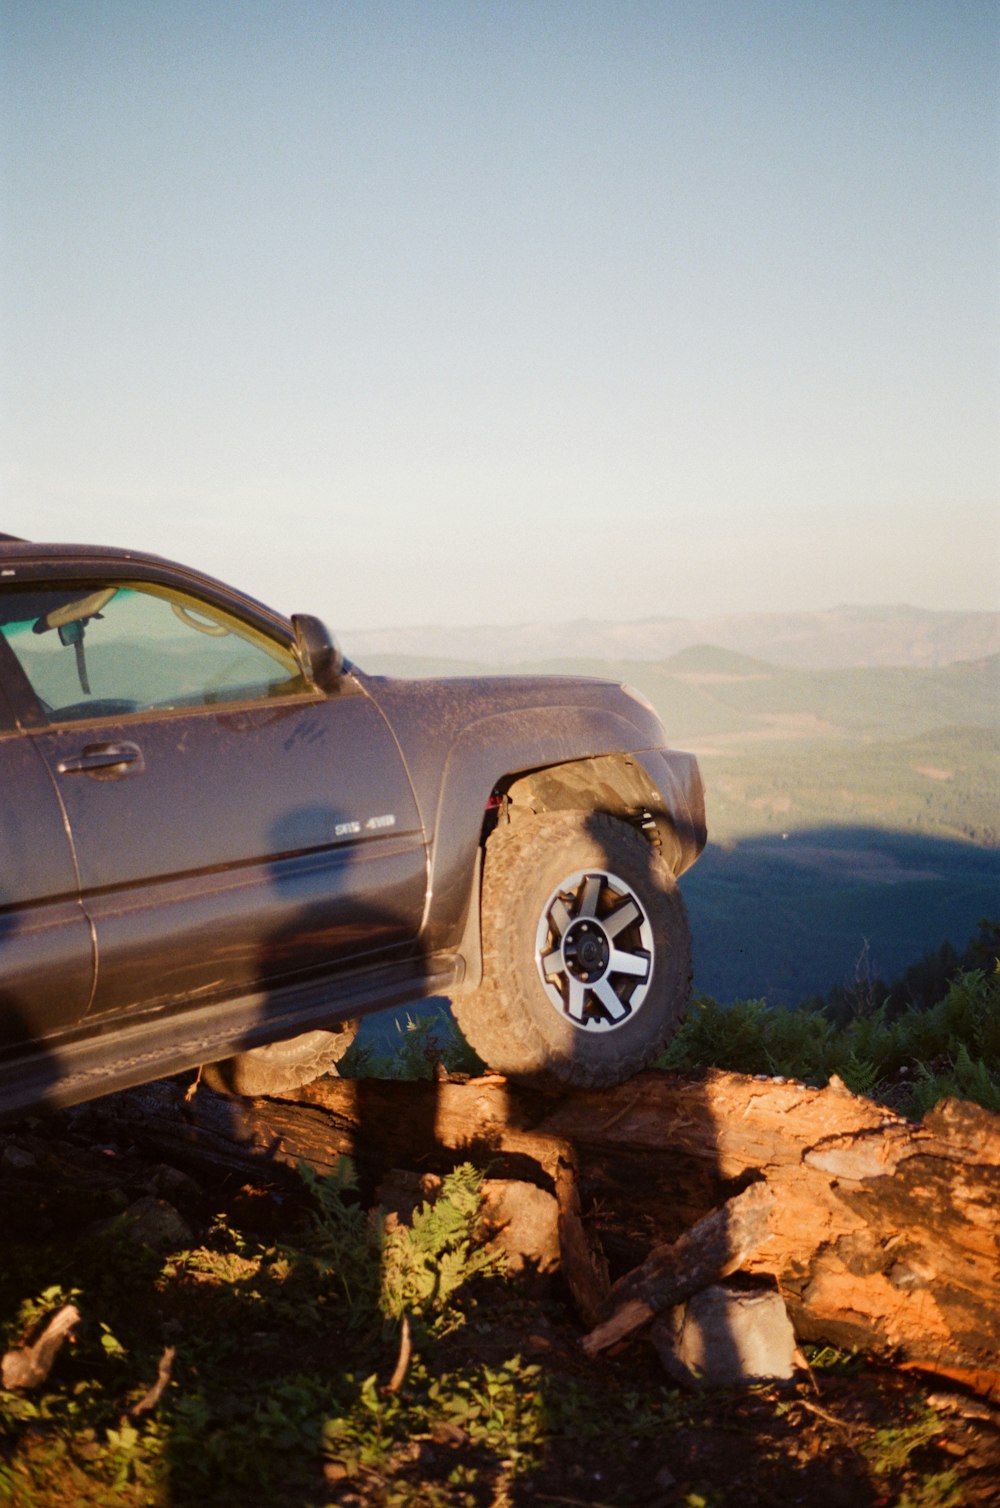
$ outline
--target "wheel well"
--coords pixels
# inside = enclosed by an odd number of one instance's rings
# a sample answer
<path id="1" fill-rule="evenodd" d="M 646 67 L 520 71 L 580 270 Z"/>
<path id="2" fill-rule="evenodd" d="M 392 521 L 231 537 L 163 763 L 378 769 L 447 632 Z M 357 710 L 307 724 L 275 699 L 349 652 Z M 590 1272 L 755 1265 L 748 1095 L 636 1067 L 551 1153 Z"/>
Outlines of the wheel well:
<path id="1" fill-rule="evenodd" d="M 514 775 L 496 786 L 494 804 L 496 821 L 515 823 L 542 812 L 577 810 L 602 812 L 625 821 L 643 831 L 652 844 L 661 851 L 668 865 L 676 871 L 681 859 L 682 846 L 670 817 L 663 809 L 663 801 L 643 767 L 626 754 L 609 754 L 544 767 Z"/>

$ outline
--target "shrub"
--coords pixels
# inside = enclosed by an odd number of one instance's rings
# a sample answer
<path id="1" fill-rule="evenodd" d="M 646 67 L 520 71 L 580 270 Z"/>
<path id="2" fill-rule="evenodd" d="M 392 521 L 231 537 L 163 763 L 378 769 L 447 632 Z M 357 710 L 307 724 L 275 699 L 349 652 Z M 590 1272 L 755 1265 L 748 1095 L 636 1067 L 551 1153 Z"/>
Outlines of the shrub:
<path id="1" fill-rule="evenodd" d="M 931 1010 L 911 1006 L 891 1020 L 888 1003 L 839 1025 L 824 1009 L 772 1007 L 762 1000 L 740 1001 L 726 1008 L 707 996 L 696 997 L 687 1020 L 659 1063 L 669 1069 L 717 1068 L 744 1073 L 765 1073 L 821 1084 L 835 1072 L 851 1090 L 884 1101 L 912 1117 L 921 1115 L 943 1097 L 956 1096 L 1000 1112 L 1000 968 L 989 974 L 977 969 L 957 975 L 944 996 Z"/>

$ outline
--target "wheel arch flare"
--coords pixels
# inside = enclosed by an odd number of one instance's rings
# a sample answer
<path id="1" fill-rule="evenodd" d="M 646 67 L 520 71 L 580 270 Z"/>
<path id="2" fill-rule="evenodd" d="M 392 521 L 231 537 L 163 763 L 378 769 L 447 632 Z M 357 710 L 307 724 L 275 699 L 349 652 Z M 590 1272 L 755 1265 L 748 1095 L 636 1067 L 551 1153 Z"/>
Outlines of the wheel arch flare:
<path id="1" fill-rule="evenodd" d="M 607 813 L 642 830 L 676 878 L 692 865 L 702 850 L 706 839 L 703 792 L 694 759 L 677 751 L 654 751 L 600 755 L 543 767 L 518 774 L 497 786 L 493 802 L 497 820 L 514 823 L 542 813 L 573 810 Z"/>

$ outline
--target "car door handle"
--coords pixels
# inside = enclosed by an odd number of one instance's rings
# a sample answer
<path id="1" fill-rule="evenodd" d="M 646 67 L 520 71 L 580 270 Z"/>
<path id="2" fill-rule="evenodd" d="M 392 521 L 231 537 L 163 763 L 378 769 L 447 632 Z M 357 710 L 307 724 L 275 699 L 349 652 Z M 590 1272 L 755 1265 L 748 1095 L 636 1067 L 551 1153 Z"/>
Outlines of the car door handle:
<path id="1" fill-rule="evenodd" d="M 113 778 L 120 775 L 141 773 L 144 769 L 144 762 L 141 750 L 136 744 L 129 742 L 111 742 L 85 745 L 78 754 L 66 756 L 58 762 L 57 769 L 60 774 L 82 773 L 91 774 L 98 778 Z"/>

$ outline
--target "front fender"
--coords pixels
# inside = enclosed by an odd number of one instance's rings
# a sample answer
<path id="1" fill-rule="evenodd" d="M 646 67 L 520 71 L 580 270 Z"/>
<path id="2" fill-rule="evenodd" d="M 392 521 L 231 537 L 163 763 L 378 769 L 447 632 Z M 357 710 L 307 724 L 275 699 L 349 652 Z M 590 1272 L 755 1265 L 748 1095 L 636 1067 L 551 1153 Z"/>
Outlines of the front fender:
<path id="1" fill-rule="evenodd" d="M 566 706 L 543 708 L 535 707 L 487 715 L 466 726 L 453 742 L 443 770 L 432 828 L 430 891 L 424 932 L 425 944 L 431 950 L 452 945 L 461 934 L 469 910 L 476 857 L 489 796 L 500 781 L 528 770 L 608 754 L 634 752 L 643 742 L 635 725 L 623 716 L 601 708 Z"/>

